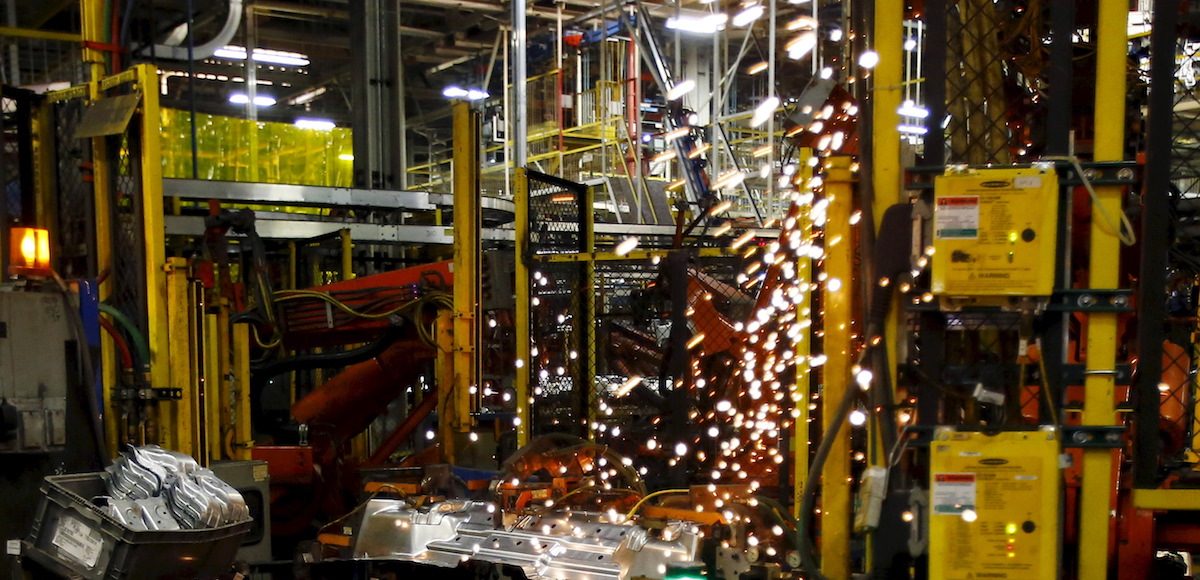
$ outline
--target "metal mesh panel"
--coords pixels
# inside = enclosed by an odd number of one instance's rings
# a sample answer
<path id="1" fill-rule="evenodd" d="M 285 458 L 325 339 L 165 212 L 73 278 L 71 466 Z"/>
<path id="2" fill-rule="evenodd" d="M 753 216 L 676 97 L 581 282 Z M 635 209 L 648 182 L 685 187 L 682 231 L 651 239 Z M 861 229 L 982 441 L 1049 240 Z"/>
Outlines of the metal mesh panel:
<path id="1" fill-rule="evenodd" d="M 83 277 L 95 277 L 95 216 L 92 180 L 92 151 L 90 139 L 75 139 L 75 132 L 84 108 L 83 99 L 73 99 L 53 105 L 55 171 L 57 190 L 57 213 L 58 223 L 54 230 L 58 238 L 58 253 L 64 276 L 68 278 Z"/>
<path id="2" fill-rule="evenodd" d="M 110 277 L 112 288 L 110 302 L 131 317 L 143 332 L 148 332 L 147 309 L 145 291 L 146 287 L 144 227 L 145 221 L 142 199 L 140 124 L 142 120 L 141 115 L 135 115 L 122 134 L 105 138 L 110 172 L 110 204 L 112 220 L 112 270 Z M 120 85 L 112 90 L 108 96 L 132 90 L 129 85 Z"/>
<path id="3" fill-rule="evenodd" d="M 570 253 L 577 254 L 587 250 L 583 223 L 587 214 L 582 213 L 587 195 L 586 187 L 529 171 L 529 243 L 536 260 L 530 267 L 531 285 L 531 340 L 530 383 L 535 401 L 532 428 L 535 433 L 559 431 L 581 434 L 585 432 L 590 408 L 590 369 L 586 361 L 589 339 L 586 322 L 590 317 L 589 291 L 587 287 L 587 263 L 545 262 L 547 255 Z"/>
<path id="4" fill-rule="evenodd" d="M 1200 63 L 1196 62 L 1200 54 L 1200 42 L 1181 37 L 1177 45 L 1175 96 L 1173 111 L 1174 138 L 1172 142 L 1172 180 L 1185 197 L 1194 197 L 1200 194 L 1200 87 L 1198 81 L 1200 74 Z"/>
<path id="5" fill-rule="evenodd" d="M 6 84 L 23 86 L 44 85 L 55 83 L 78 83 L 84 80 L 84 67 L 80 52 L 80 43 L 61 40 L 27 38 L 0 35 L 0 49 L 3 53 L 0 79 Z"/>
<path id="6" fill-rule="evenodd" d="M 951 162 L 963 162 L 975 165 L 990 163 L 1008 163 L 1010 159 L 1010 135 L 1006 122 L 1006 78 L 1005 60 L 1008 56 L 1000 45 L 1001 32 L 1009 22 L 1001 13 L 1006 8 L 989 0 L 960 0 L 953 3 L 947 17 L 947 31 L 946 94 L 949 123 L 947 127 Z"/>

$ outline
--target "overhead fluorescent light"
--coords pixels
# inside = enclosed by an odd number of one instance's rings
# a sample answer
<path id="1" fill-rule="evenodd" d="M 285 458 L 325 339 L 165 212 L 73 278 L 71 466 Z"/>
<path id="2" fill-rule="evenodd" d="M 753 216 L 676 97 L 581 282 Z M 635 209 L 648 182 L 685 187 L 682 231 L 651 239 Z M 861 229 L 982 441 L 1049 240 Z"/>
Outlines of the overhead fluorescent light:
<path id="1" fill-rule="evenodd" d="M 288 101 L 288 105 L 302 105 L 310 102 L 326 93 L 328 89 L 325 87 L 318 87 L 300 94 Z"/>
<path id="2" fill-rule="evenodd" d="M 817 45 L 818 40 L 816 32 L 812 30 L 805 30 L 791 40 L 785 45 L 785 49 L 789 58 L 793 60 L 799 60 L 812 51 Z"/>
<path id="3" fill-rule="evenodd" d="M 332 121 L 327 119 L 305 118 L 299 118 L 295 120 L 294 125 L 299 128 L 323 131 L 329 131 L 335 128 L 336 124 Z"/>
<path id="4" fill-rule="evenodd" d="M 254 99 L 254 104 L 259 107 L 269 107 L 276 104 L 276 100 L 272 97 L 265 95 L 256 95 Z M 249 103 L 250 101 L 249 97 L 243 93 L 232 93 L 229 98 L 229 102 L 233 104 L 244 105 Z"/>
<path id="5" fill-rule="evenodd" d="M 750 123 L 753 128 L 761 125 L 771 118 L 778 106 L 780 102 L 777 97 L 772 96 L 764 100 L 755 110 Z"/>
<path id="6" fill-rule="evenodd" d="M 917 118 L 926 118 L 929 114 L 928 110 L 921 107 L 916 106 L 912 100 L 906 100 L 897 111 L 900 115 Z"/>
<path id="7" fill-rule="evenodd" d="M 355 159 L 354 158 L 353 154 L 349 153 L 342 153 L 338 155 L 338 159 L 344 161 L 352 161 Z"/>
<path id="8" fill-rule="evenodd" d="M 725 25 L 728 20 L 728 15 L 723 13 L 716 13 L 703 16 L 692 16 L 684 15 L 668 18 L 666 22 L 666 27 L 670 29 L 701 34 L 713 34 L 720 30 L 724 29 Z"/>
<path id="9" fill-rule="evenodd" d="M 255 63 L 300 67 L 309 65 L 310 62 L 307 55 L 300 53 L 257 48 L 253 52 Z M 213 56 L 226 59 L 243 61 L 247 59 L 247 51 L 243 46 L 229 45 L 214 51 Z"/>
<path id="10" fill-rule="evenodd" d="M 733 26 L 738 27 L 744 27 L 750 25 L 764 14 L 764 7 L 760 4 L 755 4 L 745 8 L 736 14 L 732 19 Z"/>
<path id="11" fill-rule="evenodd" d="M 487 92 L 480 89 L 472 88 L 468 89 L 453 85 L 444 88 L 442 92 L 443 96 L 450 99 L 464 99 L 473 101 L 485 99 L 490 95 Z"/>
<path id="12" fill-rule="evenodd" d="M 929 131 L 925 127 L 914 125 L 907 125 L 903 124 L 898 126 L 898 130 L 900 133 L 914 135 L 925 135 Z"/>
<path id="13" fill-rule="evenodd" d="M 695 89 L 696 85 L 695 80 L 687 79 L 676 84 L 668 91 L 666 96 L 669 101 L 673 101 L 677 100 L 685 95 Z"/>

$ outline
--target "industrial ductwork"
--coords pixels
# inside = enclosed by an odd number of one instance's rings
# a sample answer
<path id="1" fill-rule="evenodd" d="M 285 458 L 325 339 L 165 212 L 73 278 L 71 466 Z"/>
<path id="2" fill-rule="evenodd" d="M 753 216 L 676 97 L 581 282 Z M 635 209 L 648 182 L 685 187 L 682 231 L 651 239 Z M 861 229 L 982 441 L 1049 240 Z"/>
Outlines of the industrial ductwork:
<path id="1" fill-rule="evenodd" d="M 229 11 L 224 25 L 217 35 L 207 42 L 192 46 L 191 57 L 196 60 L 200 60 L 210 57 L 219 49 L 229 44 L 236 34 L 241 22 L 243 7 L 243 0 L 229 0 Z M 176 44 L 156 44 L 141 51 L 141 55 L 170 60 L 189 60 L 189 52 L 187 47 Z M 172 38 L 177 37 L 181 39 L 186 36 L 173 34 Z"/>

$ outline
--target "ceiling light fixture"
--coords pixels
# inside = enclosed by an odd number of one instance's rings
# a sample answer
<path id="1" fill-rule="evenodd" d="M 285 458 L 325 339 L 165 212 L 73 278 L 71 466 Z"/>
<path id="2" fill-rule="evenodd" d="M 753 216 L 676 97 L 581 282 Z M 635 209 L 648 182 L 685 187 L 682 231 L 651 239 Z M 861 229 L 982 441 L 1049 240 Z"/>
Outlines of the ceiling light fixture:
<path id="1" fill-rule="evenodd" d="M 721 13 L 716 13 L 700 17 L 683 15 L 675 17 L 668 18 L 666 22 L 666 27 L 670 29 L 701 34 L 713 34 L 723 29 L 728 19 L 728 15 Z"/>
<path id="2" fill-rule="evenodd" d="M 327 87 L 318 87 L 300 94 L 288 101 L 288 105 L 302 105 L 310 102 L 314 100 L 327 92 Z"/>
<path id="3" fill-rule="evenodd" d="M 480 89 L 472 88 L 468 89 L 453 85 L 444 88 L 442 92 L 443 96 L 450 99 L 464 99 L 474 101 L 485 99 L 490 95 L 487 92 Z"/>
<path id="4" fill-rule="evenodd" d="M 668 101 L 674 101 L 679 99 L 696 88 L 696 84 L 694 80 L 688 79 L 675 84 L 666 94 Z"/>
<path id="5" fill-rule="evenodd" d="M 779 105 L 780 101 L 777 97 L 772 96 L 766 99 L 755 109 L 750 123 L 752 127 L 758 127 L 770 119 Z"/>
<path id="6" fill-rule="evenodd" d="M 297 67 L 308 66 L 310 62 L 307 55 L 301 53 L 255 48 L 253 54 L 255 62 L 263 64 L 274 64 Z M 233 45 L 228 45 L 214 52 L 213 56 L 226 59 L 243 61 L 247 59 L 247 52 L 244 47 Z"/>
<path id="7" fill-rule="evenodd" d="M 332 121 L 327 119 L 305 118 L 299 118 L 295 120 L 294 124 L 297 128 L 324 131 L 329 131 L 335 128 L 336 124 Z"/>
<path id="8" fill-rule="evenodd" d="M 265 95 L 256 95 L 254 98 L 254 104 L 258 107 L 270 107 L 276 104 L 276 100 L 272 97 Z M 229 102 L 233 104 L 244 105 L 249 103 L 250 101 L 249 97 L 243 93 L 234 93 L 229 96 Z"/>
<path id="9" fill-rule="evenodd" d="M 750 25 L 764 14 L 764 7 L 760 4 L 755 4 L 745 8 L 736 14 L 732 20 L 732 24 L 736 27 L 744 27 Z"/>

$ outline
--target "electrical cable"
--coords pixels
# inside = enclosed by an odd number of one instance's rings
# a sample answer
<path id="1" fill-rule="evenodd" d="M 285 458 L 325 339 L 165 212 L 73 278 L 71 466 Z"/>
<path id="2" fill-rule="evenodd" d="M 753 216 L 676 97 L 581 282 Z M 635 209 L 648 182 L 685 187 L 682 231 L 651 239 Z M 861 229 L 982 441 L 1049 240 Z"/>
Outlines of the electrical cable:
<path id="1" fill-rule="evenodd" d="M 117 349 L 121 359 L 124 370 L 133 371 L 134 367 L 133 358 L 128 343 L 125 338 L 115 327 L 112 323 L 102 317 L 97 318 L 102 329 L 109 335 Z"/>
<path id="2" fill-rule="evenodd" d="M 877 286 L 872 294 L 868 309 L 865 335 L 868 339 L 855 364 L 860 367 L 874 356 L 878 356 L 874 351 L 884 343 L 874 338 L 881 336 L 892 302 L 892 295 L 900 279 L 911 276 L 911 257 L 909 253 L 912 247 L 911 215 L 912 207 L 908 204 L 896 204 L 885 210 L 874 249 L 876 279 L 888 278 L 893 283 Z M 857 399 L 864 391 L 855 387 L 855 376 L 846 377 L 847 388 L 831 419 L 831 428 L 823 434 L 811 464 L 803 489 L 797 528 L 797 544 L 803 566 L 810 579 L 825 580 L 817 564 L 811 537 L 812 516 L 816 501 L 816 491 L 822 470 L 836 439 Z M 878 423 L 892 426 L 882 428 L 881 439 L 884 448 L 890 449 L 896 445 L 896 436 L 889 384 L 887 402 L 883 404 Z M 882 390 L 883 386 L 876 386 L 875 390 Z M 887 370 L 885 365 L 876 368 Z M 883 362 L 888 361 L 884 352 Z"/>
<path id="3" fill-rule="evenodd" d="M 102 406 L 95 393 L 94 385 L 96 378 L 95 368 L 81 314 L 72 299 L 72 292 L 56 271 L 51 273 L 57 285 L 70 322 L 82 368 L 83 377 L 80 383 L 84 396 L 84 402 L 87 409 L 96 449 L 96 457 L 100 465 L 108 465 L 109 459 L 104 430 L 101 420 Z"/>
<path id="4" fill-rule="evenodd" d="M 855 388 L 847 388 L 833 415 L 833 426 L 830 431 L 823 434 L 804 485 L 796 532 L 797 538 L 795 543 L 800 554 L 802 565 L 810 579 L 827 580 L 820 570 L 815 558 L 815 549 L 812 543 L 810 531 L 816 500 L 816 490 L 824 464 L 830 454 L 838 432 L 842 429 L 846 418 L 854 404 L 860 391 Z M 863 355 L 873 347 L 868 346 Z M 851 379 L 847 384 L 853 384 Z"/>
<path id="5" fill-rule="evenodd" d="M 145 336 L 129 317 L 115 307 L 106 303 L 99 303 L 99 311 L 109 315 L 117 325 L 121 326 L 130 337 L 138 369 L 144 371 L 148 370 L 151 362 L 151 355 L 149 345 Z"/>
<path id="6" fill-rule="evenodd" d="M 1059 425 L 1057 410 L 1050 392 L 1049 377 L 1046 370 L 1045 361 L 1045 356 L 1040 337 L 1035 341 L 1038 346 L 1038 367 L 1042 384 L 1040 389 L 1046 401 L 1047 407 L 1051 415 L 1051 421 L 1055 426 Z"/>
<path id="7" fill-rule="evenodd" d="M 1109 234 L 1117 236 L 1122 244 L 1126 246 L 1132 246 L 1136 244 L 1137 238 L 1132 225 L 1127 215 L 1123 210 L 1119 210 L 1119 223 L 1115 222 L 1112 216 L 1100 202 L 1094 188 L 1084 172 L 1077 157 L 1073 156 L 1051 156 L 1043 157 L 1044 160 L 1069 162 L 1091 198 L 1093 210 L 1099 213 L 1104 222 Z"/>
<path id="8" fill-rule="evenodd" d="M 665 495 L 680 494 L 686 494 L 690 493 L 690 489 L 664 489 L 646 495 L 637 502 L 631 508 L 625 515 L 625 520 L 631 519 L 643 505 L 651 499 Z"/>

